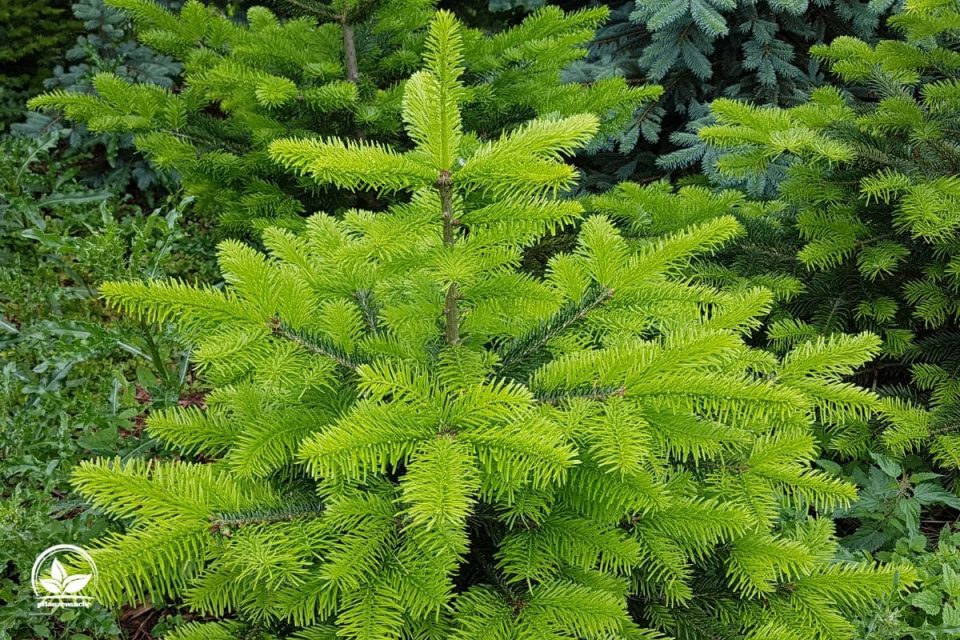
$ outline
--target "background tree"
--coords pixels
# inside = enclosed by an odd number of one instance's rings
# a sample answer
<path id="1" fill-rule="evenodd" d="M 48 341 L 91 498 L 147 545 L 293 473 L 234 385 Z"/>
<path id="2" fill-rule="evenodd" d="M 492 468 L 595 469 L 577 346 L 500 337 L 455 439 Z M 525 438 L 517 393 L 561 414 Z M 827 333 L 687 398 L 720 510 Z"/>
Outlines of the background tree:
<path id="1" fill-rule="evenodd" d="M 90 133 L 80 122 L 73 126 L 59 115 L 25 110 L 26 99 L 44 90 L 61 90 L 76 93 L 92 93 L 92 80 L 98 73 L 112 73 L 129 82 L 148 83 L 169 88 L 177 84 L 183 67 L 172 59 L 136 42 L 129 19 L 119 11 L 105 4 L 104 0 L 79 0 L 72 5 L 73 16 L 83 28 L 70 47 L 64 43 L 50 49 L 59 59 L 49 61 L 49 78 L 38 72 L 34 77 L 38 80 L 30 95 L 20 95 L 12 115 L 23 121 L 11 123 L 10 130 L 13 136 L 41 141 L 55 140 L 67 163 L 80 170 L 77 177 L 93 189 L 107 189 L 115 193 L 132 192 L 147 206 L 155 206 L 172 186 L 166 182 L 134 151 L 130 134 Z M 26 20 L 21 23 L 24 30 L 31 33 L 35 26 Z M 176 0 L 168 5 L 180 6 Z"/>
<path id="2" fill-rule="evenodd" d="M 785 167 L 779 190 L 795 215 L 794 226 L 803 246 L 797 258 L 811 274 L 810 294 L 800 302 L 800 316 L 779 322 L 772 337 L 786 344 L 815 332 L 823 334 L 854 328 L 868 329 L 884 337 L 885 359 L 869 372 L 875 385 L 889 386 L 892 393 L 928 400 L 935 409 L 931 424 L 916 432 L 887 432 L 885 442 L 897 452 L 909 451 L 930 436 L 936 458 L 947 467 L 960 466 L 960 434 L 953 433 L 958 417 L 956 375 L 960 361 L 960 302 L 960 279 L 956 267 L 960 224 L 955 205 L 960 156 L 953 137 L 960 114 L 956 84 L 960 71 L 954 40 L 960 24 L 960 16 L 951 2 L 909 1 L 904 12 L 891 19 L 891 25 L 904 32 L 904 40 L 886 40 L 873 47 L 853 38 L 839 38 L 813 52 L 853 87 L 848 91 L 830 87 L 816 91 L 810 103 L 790 110 L 759 110 L 723 100 L 712 107 L 720 125 L 700 131 L 704 139 L 729 151 L 717 166 L 722 173 L 744 175 L 775 163 Z M 913 388 L 894 388 L 912 372 Z M 850 443 L 862 446 L 870 434 L 860 432 Z"/>
<path id="3" fill-rule="evenodd" d="M 689 167 L 700 160 L 705 149 L 696 143 L 695 129 L 703 124 L 709 102 L 720 97 L 739 98 L 758 104 L 793 105 L 803 102 L 811 90 L 826 81 L 817 59 L 808 55 L 808 47 L 841 36 L 854 36 L 869 42 L 882 34 L 883 21 L 898 1 L 854 2 L 844 0 L 655 0 L 613 3 L 610 21 L 598 32 L 589 61 L 579 70 L 587 77 L 604 77 L 618 72 L 634 83 L 659 83 L 665 88 L 663 98 L 640 111 L 626 137 L 634 143 L 643 140 L 627 158 L 612 156 L 599 169 L 623 179 L 660 174 L 664 168 L 670 170 Z M 654 165 L 661 154 L 659 169 Z M 683 151 L 665 155 L 679 148 Z"/>
<path id="4" fill-rule="evenodd" d="M 54 59 L 73 37 L 81 25 L 69 19 L 69 3 L 63 0 L 1 0 L 0 5 L 0 131 L 21 114 L 24 101 L 41 89 L 43 80 L 50 72 Z"/>
<path id="5" fill-rule="evenodd" d="M 960 220 L 956 213 L 959 162 L 955 135 L 960 117 L 956 36 L 960 23 L 954 3 L 912 1 L 889 22 L 904 35 L 872 45 L 847 36 L 813 49 L 812 54 L 827 64 L 845 84 L 816 89 L 807 103 L 789 109 L 760 107 L 725 99 L 712 103 L 715 124 L 699 131 L 718 159 L 713 170 L 725 181 L 760 191 L 774 191 L 778 200 L 751 203 L 742 193 L 689 186 L 672 195 L 670 187 L 629 185 L 593 202 L 598 209 L 614 211 L 641 234 L 655 234 L 682 220 L 698 221 L 735 212 L 750 232 L 726 252 L 694 269 L 700 282 L 738 286 L 764 286 L 774 291 L 780 301 L 765 326 L 764 343 L 779 352 L 822 337 L 870 330 L 882 339 L 880 358 L 857 370 L 854 380 L 883 394 L 891 421 L 852 421 L 840 429 L 827 429 L 828 446 L 849 461 L 859 484 L 870 487 L 876 510 L 857 510 L 861 528 L 847 544 L 875 549 L 920 531 L 921 511 L 960 507 L 955 495 L 933 486 L 904 496 L 904 487 L 930 478 L 931 466 L 950 482 L 960 463 L 960 385 L 960 332 L 958 328 Z M 887 504 L 898 514 L 895 527 L 888 527 Z M 890 478 L 901 484 L 890 494 Z"/>
<path id="6" fill-rule="evenodd" d="M 97 96 L 55 90 L 30 102 L 34 108 L 56 108 L 94 131 L 134 133 L 137 146 L 159 167 L 175 172 L 203 211 L 216 211 L 229 227 L 242 228 L 267 222 L 297 227 L 302 213 L 324 207 L 337 209 L 370 202 L 293 179 L 271 161 L 266 151 L 271 140 L 288 135 L 330 135 L 408 145 L 398 124 L 403 81 L 418 63 L 432 0 L 404 0 L 286 3 L 303 15 L 283 22 L 264 7 L 247 11 L 248 25 L 241 25 L 196 2 L 188 2 L 177 16 L 146 0 L 110 0 L 135 18 L 143 42 L 185 64 L 185 85 L 167 91 L 152 84 L 131 84 L 113 74 L 101 74 L 94 80 Z M 466 82 L 464 126 L 482 137 L 492 137 L 536 114 L 570 114 L 585 108 L 604 115 L 597 146 L 623 127 L 638 104 L 657 95 L 657 88 L 628 88 L 621 78 L 584 86 L 560 83 L 560 69 L 585 54 L 583 47 L 606 16 L 606 9 L 594 9 L 568 14 L 550 6 L 530 16 L 523 23 L 489 39 L 478 31 L 465 32 Z"/>

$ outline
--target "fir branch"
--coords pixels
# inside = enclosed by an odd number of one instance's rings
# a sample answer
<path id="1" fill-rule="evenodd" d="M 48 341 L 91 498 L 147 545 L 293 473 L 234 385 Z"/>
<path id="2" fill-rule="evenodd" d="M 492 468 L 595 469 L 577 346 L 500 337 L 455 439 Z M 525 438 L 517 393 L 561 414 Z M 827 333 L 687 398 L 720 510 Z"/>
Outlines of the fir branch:
<path id="1" fill-rule="evenodd" d="M 290 340 L 310 352 L 328 357 L 344 368 L 355 371 L 361 363 L 357 361 L 351 356 L 322 338 L 302 330 L 295 330 L 278 318 L 274 318 L 269 324 L 273 335 Z"/>
<path id="2" fill-rule="evenodd" d="M 448 344 L 452 345 L 456 345 L 460 343 L 459 325 L 459 313 L 457 303 L 459 296 L 459 291 L 456 281 L 450 284 L 446 294 L 444 306 L 445 326 L 445 337 Z"/>
<path id="3" fill-rule="evenodd" d="M 371 332 L 375 334 L 380 332 L 379 321 L 378 316 L 379 306 L 372 291 L 364 289 L 356 291 L 354 296 L 361 311 L 368 328 Z"/>
<path id="4" fill-rule="evenodd" d="M 357 84 L 359 77 L 359 70 L 355 34 L 355 24 L 366 17 L 366 13 L 370 11 L 377 3 L 372 0 L 357 3 L 351 11 L 349 4 L 345 6 L 339 18 L 342 34 L 344 65 L 346 73 L 346 78 L 350 83 Z"/>
<path id="5" fill-rule="evenodd" d="M 561 334 L 612 297 L 614 293 L 613 289 L 595 285 L 590 288 L 579 302 L 569 304 L 551 318 L 539 325 L 537 329 L 506 344 L 500 350 L 501 361 L 500 365 L 502 369 L 506 370 L 537 351 L 553 338 Z"/>
<path id="6" fill-rule="evenodd" d="M 303 12 L 313 14 L 324 20 L 333 20 L 336 16 L 332 8 L 324 6 L 314 2 L 299 0 L 282 0 L 282 4 L 287 4 Z"/>
<path id="7" fill-rule="evenodd" d="M 219 512 L 211 515 L 209 529 L 212 534 L 230 537 L 235 530 L 245 526 L 291 521 L 301 518 L 309 518 L 320 517 L 325 511 L 319 502 L 311 501 L 287 502 L 281 507 L 265 509 L 256 509 L 228 512 Z"/>
<path id="8" fill-rule="evenodd" d="M 535 399 L 540 403 L 552 405 L 558 405 L 567 400 L 578 399 L 596 400 L 600 401 L 619 396 L 624 396 L 626 392 L 626 387 L 622 386 L 590 387 L 583 387 L 571 389 L 556 389 L 535 394 Z"/>

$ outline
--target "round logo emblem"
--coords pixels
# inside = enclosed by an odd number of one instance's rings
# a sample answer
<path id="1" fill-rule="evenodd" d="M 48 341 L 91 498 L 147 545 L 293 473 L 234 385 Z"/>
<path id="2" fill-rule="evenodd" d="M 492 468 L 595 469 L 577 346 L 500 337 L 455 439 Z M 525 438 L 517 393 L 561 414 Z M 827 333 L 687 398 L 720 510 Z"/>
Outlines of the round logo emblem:
<path id="1" fill-rule="evenodd" d="M 78 546 L 67 544 L 60 544 L 48 548 L 37 557 L 32 567 L 31 578 L 32 589 L 38 600 L 37 607 L 90 607 L 93 603 L 93 598 L 82 594 L 83 590 L 92 591 L 97 582 L 97 569 L 90 554 Z"/>

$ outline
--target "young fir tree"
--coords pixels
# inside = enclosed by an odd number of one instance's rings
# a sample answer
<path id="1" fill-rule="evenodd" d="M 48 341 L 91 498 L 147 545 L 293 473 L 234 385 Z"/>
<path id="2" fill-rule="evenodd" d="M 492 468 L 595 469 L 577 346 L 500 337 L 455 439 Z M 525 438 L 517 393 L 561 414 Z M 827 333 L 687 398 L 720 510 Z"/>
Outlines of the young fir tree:
<path id="1" fill-rule="evenodd" d="M 598 32 L 588 66 L 583 71 L 590 77 L 604 77 L 613 66 L 631 80 L 662 84 L 664 91 L 662 99 L 640 111 L 631 130 L 633 141 L 642 136 L 647 142 L 658 143 L 651 154 L 649 145 L 638 147 L 626 163 L 619 159 L 617 174 L 624 178 L 652 173 L 656 154 L 680 150 L 660 157 L 660 166 L 671 170 L 690 166 L 701 159 L 705 151 L 693 132 L 703 124 L 709 102 L 722 96 L 746 99 L 759 104 L 793 105 L 805 100 L 810 89 L 825 82 L 816 60 L 808 55 L 808 46 L 848 34 L 870 41 L 878 35 L 878 26 L 899 0 L 856 2 L 846 0 L 647 0 L 615 3 L 610 22 Z"/>
<path id="2" fill-rule="evenodd" d="M 846 88 L 826 87 L 815 91 L 809 103 L 790 109 L 761 108 L 725 99 L 712 104 L 719 125 L 701 129 L 701 135 L 718 153 L 717 172 L 730 180 L 770 180 L 781 200 L 749 203 L 741 193 L 686 187 L 674 196 L 668 186 L 627 185 L 593 202 L 595 210 L 611 212 L 647 233 L 662 231 L 676 219 L 700 221 L 735 211 L 749 231 L 730 251 L 695 269 L 700 282 L 766 286 L 780 299 L 766 330 L 770 345 L 781 352 L 803 342 L 846 332 L 870 331 L 882 338 L 881 357 L 857 371 L 855 380 L 884 394 L 886 419 L 874 422 L 854 421 L 830 430 L 828 446 L 847 456 L 866 458 L 870 450 L 898 455 L 929 450 L 936 463 L 947 469 L 960 468 L 960 385 L 957 381 L 960 370 L 960 218 L 957 214 L 959 150 L 953 137 L 960 118 L 960 52 L 956 44 L 960 15 L 954 3 L 913 1 L 890 22 L 905 34 L 902 40 L 885 40 L 873 47 L 859 40 L 844 37 L 812 51 L 848 84 Z M 930 413 L 916 409 L 917 402 L 933 408 Z"/>
<path id="3" fill-rule="evenodd" d="M 275 4 L 302 16 L 284 21 L 262 6 L 248 9 L 244 26 L 197 2 L 189 0 L 177 16 L 149 0 L 108 0 L 134 17 L 142 42 L 184 64 L 184 85 L 167 90 L 149 83 L 132 84 L 111 73 L 95 77 L 96 96 L 55 90 L 30 102 L 34 109 L 55 109 L 97 131 L 134 134 L 136 145 L 156 166 L 176 173 L 201 210 L 217 214 L 230 227 L 270 223 L 298 227 L 303 212 L 330 205 L 332 193 L 286 174 L 267 152 L 271 141 L 284 136 L 328 135 L 408 145 L 398 124 L 404 80 L 417 66 L 434 0 L 279 0 Z M 604 115 L 597 142 L 625 126 L 638 104 L 659 94 L 658 88 L 631 88 L 619 77 L 588 86 L 560 83 L 560 69 L 586 53 L 583 47 L 608 13 L 602 8 L 567 14 L 552 6 L 528 17 L 523 23 L 489 39 L 477 30 L 464 33 L 466 77 L 464 126 L 482 137 L 496 136 L 504 129 L 540 114 L 570 115 L 585 109 Z M 339 203 L 345 207 L 359 203 L 355 197 Z"/>
<path id="4" fill-rule="evenodd" d="M 106 538 L 93 552 L 99 571 L 96 598 L 105 603 L 176 599 L 215 621 L 188 624 L 174 635 L 181 639 L 236 637 L 537 639 L 560 638 L 655 638 L 662 629 L 677 638 L 831 639 L 851 636 L 850 616 L 914 577 L 911 568 L 837 562 L 831 521 L 810 515 L 854 500 L 854 487 L 810 467 L 817 450 L 810 423 L 867 417 L 879 402 L 873 394 L 839 380 L 877 351 L 874 339 L 841 337 L 804 344 L 780 359 L 746 346 L 741 335 L 770 303 L 762 288 L 729 293 L 680 281 L 674 274 L 696 254 L 708 253 L 741 232 L 734 218 L 722 216 L 648 242 L 629 244 L 603 215 L 583 220 L 576 250 L 553 258 L 543 279 L 516 270 L 523 248 L 582 215 L 579 203 L 555 195 L 573 184 L 578 173 L 561 159 L 596 136 L 599 120 L 588 114 L 539 119 L 485 142 L 462 126 L 465 31 L 449 13 L 439 12 L 430 26 L 423 69 L 405 84 L 401 113 L 414 148 L 404 153 L 377 143 L 329 138 L 277 138 L 268 148 L 274 160 L 307 179 L 348 189 L 368 188 L 407 196 L 384 213 L 351 210 L 340 218 L 315 213 L 300 234 L 274 226 L 262 232 L 266 255 L 233 240 L 221 244 L 224 289 L 188 286 L 178 281 L 108 283 L 101 291 L 110 303 L 149 322 L 174 322 L 195 347 L 195 359 L 213 388 L 204 409 L 180 408 L 151 415 L 148 432 L 198 461 L 101 460 L 85 463 L 73 474 L 77 489 L 97 508 L 128 523 L 127 532 Z"/>
<path id="5" fill-rule="evenodd" d="M 911 422 L 909 428 L 886 430 L 882 440 L 891 451 L 904 454 L 928 441 L 936 461 L 949 468 L 960 468 L 960 383 L 960 217 L 957 213 L 960 194 L 960 150 L 954 137 L 960 117 L 960 46 L 960 12 L 954 2 L 912 0 L 890 22 L 904 37 L 871 46 L 854 38 L 841 38 L 813 50 L 850 88 L 826 87 L 815 92 L 809 103 L 789 110 L 759 109 L 731 101 L 719 101 L 712 106 L 720 125 L 701 130 L 702 137 L 725 153 L 716 166 L 720 172 L 734 177 L 755 174 L 773 167 L 785 177 L 777 189 L 789 209 L 787 231 L 798 237 L 807 293 L 794 305 L 795 312 L 772 327 L 771 336 L 782 345 L 816 334 L 867 329 L 883 336 L 883 359 L 864 373 L 864 381 L 883 388 L 892 395 L 927 401 L 934 409 L 929 421 Z M 852 450 L 867 448 L 873 434 L 863 429 L 843 435 Z"/>

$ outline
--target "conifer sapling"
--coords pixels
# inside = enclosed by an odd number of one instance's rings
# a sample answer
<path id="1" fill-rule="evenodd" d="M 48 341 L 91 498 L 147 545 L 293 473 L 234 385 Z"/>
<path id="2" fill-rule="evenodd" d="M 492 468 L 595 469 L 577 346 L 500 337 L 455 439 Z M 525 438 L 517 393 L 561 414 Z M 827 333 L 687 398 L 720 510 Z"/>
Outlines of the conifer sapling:
<path id="1" fill-rule="evenodd" d="M 415 148 L 405 153 L 375 142 L 320 137 L 273 140 L 268 151 L 279 164 L 316 183 L 395 193 L 402 201 L 379 214 L 353 208 L 339 217 L 315 213 L 300 233 L 271 226 L 261 234 L 266 255 L 233 240 L 220 245 L 224 289 L 189 286 L 177 281 L 108 283 L 101 291 L 110 303 L 150 322 L 176 322 L 212 388 L 205 407 L 160 411 L 149 418 L 149 433 L 199 461 L 100 460 L 83 464 L 73 475 L 77 487 L 98 509 L 129 522 L 126 532 L 108 536 L 94 553 L 100 573 L 98 599 L 110 603 L 171 599 L 218 621 L 189 623 L 174 634 L 178 639 L 235 637 L 524 639 L 702 637 L 778 640 L 850 637 L 848 615 L 914 578 L 910 568 L 835 562 L 832 524 L 811 515 L 854 500 L 854 487 L 810 467 L 818 449 L 809 429 L 813 420 L 869 415 L 877 398 L 839 379 L 877 349 L 868 339 L 851 348 L 831 340 L 808 344 L 779 359 L 746 346 L 741 334 L 771 302 L 764 289 L 724 292 L 673 277 L 693 255 L 712 251 L 741 231 L 735 219 L 722 216 L 646 242 L 628 243 L 602 214 L 583 219 L 575 251 L 553 256 L 542 279 L 517 270 L 525 246 L 583 216 L 580 204 L 557 195 L 574 184 L 578 173 L 562 159 L 595 137 L 599 120 L 591 113 L 533 120 L 484 142 L 461 126 L 463 29 L 449 13 L 438 12 L 428 31 L 424 67 L 404 85 L 402 119 Z"/>

